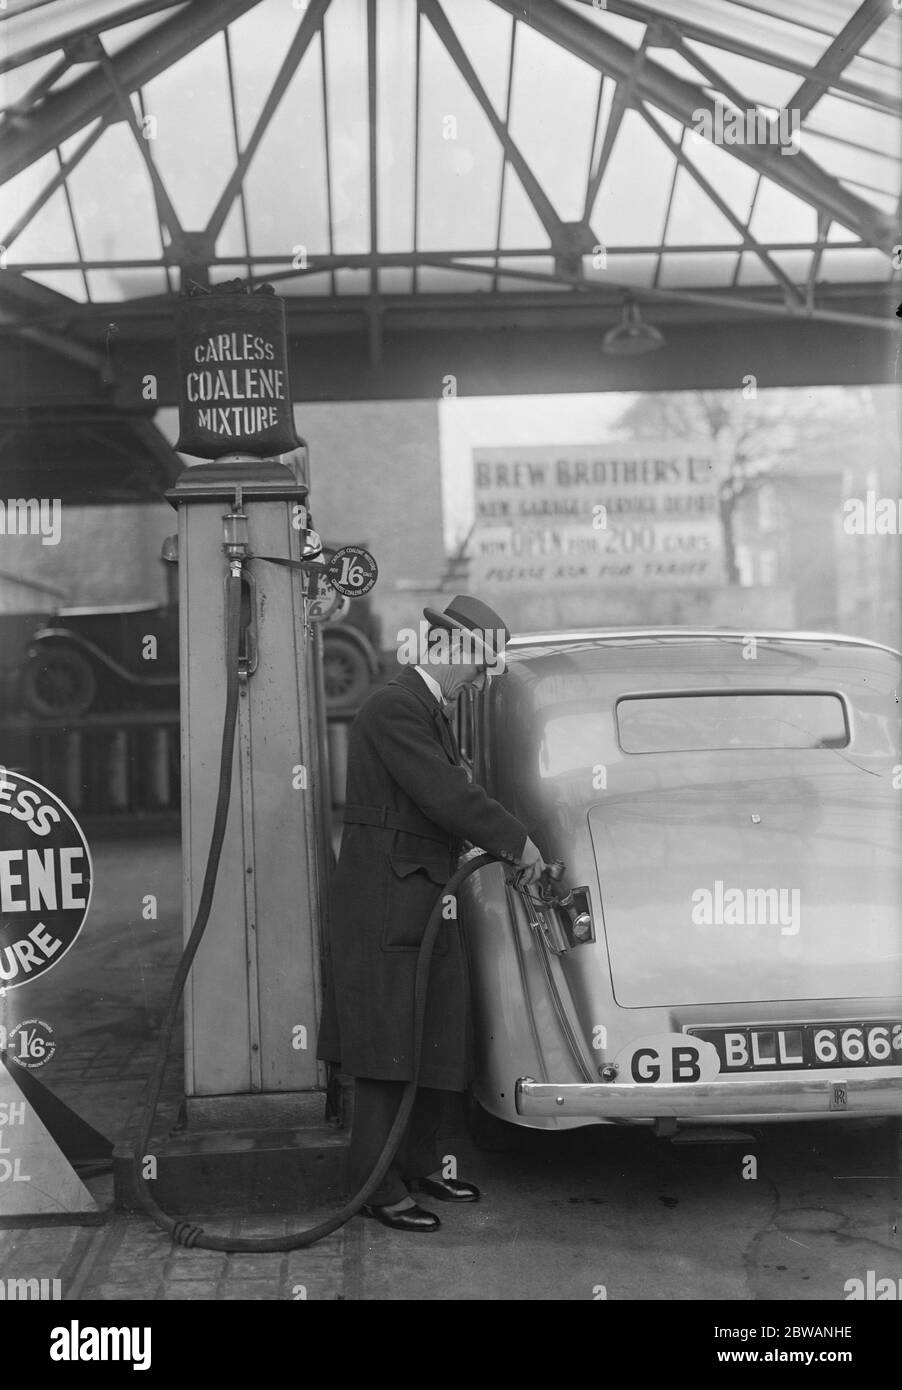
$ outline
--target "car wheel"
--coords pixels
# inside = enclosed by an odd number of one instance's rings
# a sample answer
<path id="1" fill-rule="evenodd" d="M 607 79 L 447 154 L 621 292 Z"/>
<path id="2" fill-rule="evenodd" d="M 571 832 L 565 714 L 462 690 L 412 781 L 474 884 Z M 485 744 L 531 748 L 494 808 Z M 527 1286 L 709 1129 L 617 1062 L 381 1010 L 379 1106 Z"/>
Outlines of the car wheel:
<path id="1" fill-rule="evenodd" d="M 465 1101 L 465 1109 L 467 1129 L 476 1147 L 485 1152 L 498 1153 L 524 1153 L 530 1148 L 534 1133 L 528 1129 L 500 1119 L 485 1110 L 472 1093 L 467 1091 Z"/>
<path id="2" fill-rule="evenodd" d="M 74 718 L 86 713 L 94 701 L 97 689 L 97 680 L 91 664 L 79 651 L 65 647 L 41 647 L 29 657 L 21 673 L 20 696 L 24 708 L 30 713 L 42 718 Z"/>
<path id="3" fill-rule="evenodd" d="M 371 671 L 364 652 L 353 642 L 347 640 L 338 633 L 323 632 L 323 669 L 326 709 L 327 713 L 357 709 L 368 693 L 371 681 Z"/>

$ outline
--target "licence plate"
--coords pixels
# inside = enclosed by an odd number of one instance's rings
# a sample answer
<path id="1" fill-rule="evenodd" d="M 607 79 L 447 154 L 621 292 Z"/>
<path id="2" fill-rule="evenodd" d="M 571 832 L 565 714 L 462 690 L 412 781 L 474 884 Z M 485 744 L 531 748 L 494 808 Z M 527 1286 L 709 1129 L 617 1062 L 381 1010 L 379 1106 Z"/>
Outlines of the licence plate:
<path id="1" fill-rule="evenodd" d="M 721 1073 L 898 1065 L 902 1064 L 902 1021 L 892 1020 L 861 1023 L 784 1025 L 768 1027 L 708 1028 L 687 1028 L 686 1032 L 712 1043 L 719 1056 Z"/>

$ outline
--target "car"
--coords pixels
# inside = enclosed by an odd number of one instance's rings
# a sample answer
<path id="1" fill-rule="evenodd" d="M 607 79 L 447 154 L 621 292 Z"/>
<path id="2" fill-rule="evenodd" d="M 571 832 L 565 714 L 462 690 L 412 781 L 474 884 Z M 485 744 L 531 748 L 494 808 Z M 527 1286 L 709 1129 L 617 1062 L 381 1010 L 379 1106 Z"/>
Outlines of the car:
<path id="1" fill-rule="evenodd" d="M 178 706 L 178 606 L 145 603 L 61 608 L 33 632 L 19 675 L 19 704 L 27 714 L 44 720 L 77 718 L 100 709 L 120 710 L 128 706 Z"/>
<path id="2" fill-rule="evenodd" d="M 477 1139 L 499 1148 L 521 1128 L 559 1130 L 602 1124 L 643 1124 L 666 1136 L 692 1126 L 741 1127 L 780 1121 L 902 1116 L 902 674 L 900 652 L 864 639 L 812 633 L 636 628 L 514 637 L 507 645 L 507 672 L 480 692 L 462 692 L 456 709 L 458 744 L 473 776 L 526 825 L 546 860 L 566 866 L 556 892 L 519 889 L 500 863 L 471 876 L 461 890 L 460 914 L 470 972 L 475 1064 L 470 1109 Z"/>
<path id="3" fill-rule="evenodd" d="M 17 673 L 17 705 L 27 715 L 43 720 L 73 719 L 102 710 L 119 712 L 126 708 L 178 708 L 179 691 L 178 604 L 139 603 L 62 608 L 36 623 Z M 349 601 L 330 591 L 329 611 L 323 623 L 323 674 L 327 714 L 346 715 L 357 711 L 379 671 L 378 623 L 367 598 Z M 324 546 L 326 559 L 337 548 Z"/>
<path id="4" fill-rule="evenodd" d="M 0 612 L 0 720 L 5 720 L 17 713 L 19 701 L 20 674 L 26 659 L 26 653 L 35 630 L 47 620 L 46 612 L 40 609 L 21 612 Z"/>

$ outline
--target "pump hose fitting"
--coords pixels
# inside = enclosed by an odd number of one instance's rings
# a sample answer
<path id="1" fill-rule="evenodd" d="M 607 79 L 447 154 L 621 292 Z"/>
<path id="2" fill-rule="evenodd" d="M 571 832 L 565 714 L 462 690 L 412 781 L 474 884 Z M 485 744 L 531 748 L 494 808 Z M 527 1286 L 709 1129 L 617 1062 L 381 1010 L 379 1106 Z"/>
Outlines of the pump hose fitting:
<path id="1" fill-rule="evenodd" d="M 132 1161 L 135 1195 L 143 1211 L 162 1229 L 169 1232 L 174 1242 L 186 1247 L 220 1251 L 258 1253 L 281 1252 L 307 1247 L 340 1228 L 365 1204 L 380 1185 L 398 1149 L 414 1104 L 421 1057 L 429 969 L 436 936 L 443 920 L 442 909 L 445 896 L 455 894 L 468 876 L 494 861 L 491 855 L 484 853 L 468 860 L 452 874 L 431 913 L 417 955 L 414 989 L 414 1011 L 411 1078 L 405 1085 L 398 1111 L 375 1168 L 363 1186 L 344 1205 L 325 1220 L 305 1230 L 270 1238 L 227 1237 L 209 1233 L 188 1218 L 173 1218 L 161 1209 L 151 1194 L 144 1174 L 151 1133 L 163 1085 L 165 1068 L 186 979 L 208 923 L 225 835 L 230 799 L 239 688 L 239 649 L 241 598 L 240 568 L 226 580 L 226 651 L 227 685 L 220 763 L 219 785 L 209 852 L 196 916 L 172 983 Z"/>

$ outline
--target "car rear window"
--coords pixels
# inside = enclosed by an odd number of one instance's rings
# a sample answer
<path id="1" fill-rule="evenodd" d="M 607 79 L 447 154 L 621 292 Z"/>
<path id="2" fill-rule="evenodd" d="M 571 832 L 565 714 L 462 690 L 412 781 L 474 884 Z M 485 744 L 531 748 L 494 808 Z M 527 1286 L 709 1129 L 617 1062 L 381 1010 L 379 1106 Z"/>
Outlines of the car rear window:
<path id="1" fill-rule="evenodd" d="M 771 693 L 742 693 L 727 692 L 623 698 L 617 702 L 616 715 L 620 747 L 627 753 L 652 753 L 731 749 L 793 749 L 838 748 L 849 745 L 849 733 L 844 704 L 837 695 L 799 692 Z"/>

